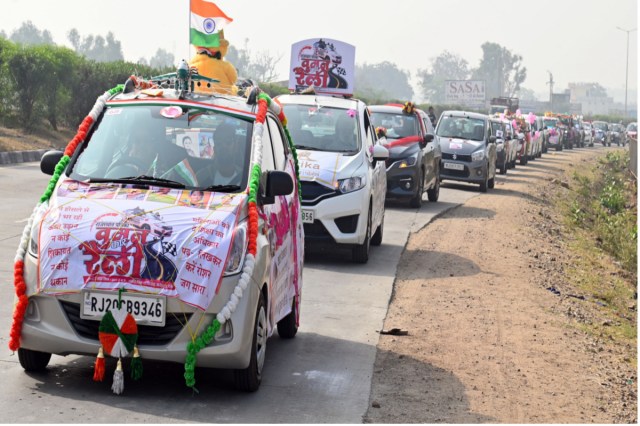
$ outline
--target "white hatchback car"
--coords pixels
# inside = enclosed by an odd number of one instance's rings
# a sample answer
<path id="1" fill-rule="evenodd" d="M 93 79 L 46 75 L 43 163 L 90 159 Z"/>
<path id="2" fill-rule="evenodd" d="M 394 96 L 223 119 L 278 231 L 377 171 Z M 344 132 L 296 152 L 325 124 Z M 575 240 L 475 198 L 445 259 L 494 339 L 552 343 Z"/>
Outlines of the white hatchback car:
<path id="1" fill-rule="evenodd" d="M 370 244 L 379 245 L 382 241 L 387 185 L 385 161 L 389 156 L 388 150 L 379 143 L 366 104 L 359 100 L 311 94 L 280 95 L 277 99 L 283 106 L 288 122 L 293 142 L 297 149 L 302 195 L 302 214 L 305 236 L 305 247 L 310 248 L 339 245 L 351 248 L 353 262 L 366 263 L 369 258 Z"/>

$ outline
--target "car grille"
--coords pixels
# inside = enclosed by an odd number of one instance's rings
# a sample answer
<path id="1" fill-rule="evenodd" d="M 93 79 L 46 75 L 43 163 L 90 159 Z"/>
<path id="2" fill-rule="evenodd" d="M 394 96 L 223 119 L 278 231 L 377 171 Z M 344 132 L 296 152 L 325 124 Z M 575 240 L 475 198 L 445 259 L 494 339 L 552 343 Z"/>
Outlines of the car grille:
<path id="1" fill-rule="evenodd" d="M 301 181 L 302 199 L 302 203 L 305 205 L 315 205 L 323 199 L 339 195 L 339 192 L 320 184 L 315 182 L 305 181 Z"/>
<path id="2" fill-rule="evenodd" d="M 467 178 L 469 177 L 469 170 L 466 166 L 464 170 L 463 170 L 441 169 L 443 175 L 456 177 Z"/>
<path id="3" fill-rule="evenodd" d="M 455 154 L 456 155 L 455 161 L 459 161 L 470 162 L 472 161 L 471 156 L 472 155 Z M 454 160 L 453 156 L 454 154 L 449 153 L 444 153 L 443 151 L 442 155 L 442 159 L 449 159 Z"/>
<path id="4" fill-rule="evenodd" d="M 191 317 L 192 313 L 179 313 L 175 314 L 167 314 L 165 325 L 164 327 L 138 325 L 138 337 L 137 344 L 142 345 L 157 346 L 169 344 L 183 328 L 183 326 Z M 80 317 L 80 305 L 75 303 L 59 301 L 71 325 L 79 336 L 97 341 L 98 337 L 99 321 L 84 319 Z"/>

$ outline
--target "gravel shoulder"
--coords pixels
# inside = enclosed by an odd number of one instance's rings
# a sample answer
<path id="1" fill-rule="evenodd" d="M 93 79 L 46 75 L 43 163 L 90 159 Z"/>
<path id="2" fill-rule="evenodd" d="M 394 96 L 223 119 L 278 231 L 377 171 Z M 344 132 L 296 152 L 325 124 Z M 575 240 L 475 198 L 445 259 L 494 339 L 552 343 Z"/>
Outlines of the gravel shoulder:
<path id="1" fill-rule="evenodd" d="M 565 278 L 565 269 L 571 262 L 557 214 L 548 202 L 548 196 L 561 188 L 559 184 L 574 167 L 588 165 L 605 152 L 603 147 L 593 149 L 553 152 L 497 178 L 496 187 L 452 210 L 411 236 L 400 261 L 392 298 L 384 325 L 385 330 L 396 328 L 407 331 L 408 335 L 381 335 L 372 380 L 370 407 L 364 417 L 364 423 L 637 423 L 637 348 L 617 345 L 580 328 L 580 315 L 590 315 L 586 302 L 572 295 Z M 472 191 L 478 188 L 444 182 L 446 186 Z M 562 289 L 560 296 L 548 288 Z"/>

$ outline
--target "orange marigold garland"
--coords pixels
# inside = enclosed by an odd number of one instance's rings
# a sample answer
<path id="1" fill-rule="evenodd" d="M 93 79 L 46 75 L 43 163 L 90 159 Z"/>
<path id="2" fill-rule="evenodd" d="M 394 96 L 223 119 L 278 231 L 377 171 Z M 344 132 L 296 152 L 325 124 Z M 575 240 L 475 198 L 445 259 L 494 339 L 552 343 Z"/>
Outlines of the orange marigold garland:
<path id="1" fill-rule="evenodd" d="M 119 85 L 100 96 L 97 100 L 89 114 L 80 125 L 76 134 L 66 147 L 62 158 L 56 166 L 54 173 L 23 231 L 14 262 L 14 284 L 16 299 L 13 315 L 13 320 L 10 332 L 9 349 L 14 352 L 20 348 L 20 339 L 24 317 L 28 304 L 28 298 L 26 294 L 26 283 L 24 279 L 24 260 L 30 239 L 32 227 L 36 218 L 46 206 L 60 177 L 78 146 L 85 138 L 91 127 L 104 108 L 108 98 L 122 90 L 123 86 Z"/>

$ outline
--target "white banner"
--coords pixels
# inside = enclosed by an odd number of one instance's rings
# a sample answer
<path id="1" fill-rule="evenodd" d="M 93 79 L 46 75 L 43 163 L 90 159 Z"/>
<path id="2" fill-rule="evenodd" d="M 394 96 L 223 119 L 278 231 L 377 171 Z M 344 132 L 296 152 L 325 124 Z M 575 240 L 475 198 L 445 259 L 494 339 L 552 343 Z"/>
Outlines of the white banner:
<path id="1" fill-rule="evenodd" d="M 240 204 L 246 200 L 246 194 L 228 194 L 161 188 L 140 189 L 130 185 L 96 184 L 90 185 L 67 179 L 58 188 L 42 221 L 39 243 L 39 291 L 54 294 L 76 292 L 85 289 L 100 289 L 111 290 L 121 288 L 133 291 L 177 297 L 186 303 L 205 310 L 216 295 L 228 254 Z"/>
<path id="2" fill-rule="evenodd" d="M 355 46 L 336 40 L 322 38 L 318 39 L 308 39 L 292 44 L 290 67 L 289 89 L 297 91 L 313 86 L 316 93 L 352 95 L 354 91 L 355 51 Z"/>
<path id="3" fill-rule="evenodd" d="M 298 150 L 299 175 L 301 180 L 310 181 L 314 181 L 330 188 L 336 188 L 338 172 L 342 166 L 343 155 L 339 153 L 302 150 Z"/>
<path id="4" fill-rule="evenodd" d="M 485 84 L 485 80 L 447 80 L 445 83 L 445 104 L 455 104 L 479 106 L 484 106 L 486 101 Z"/>

